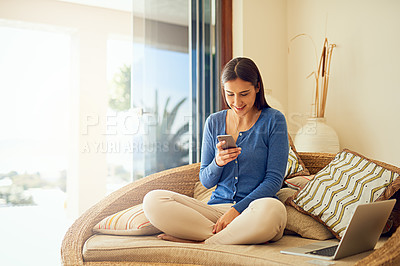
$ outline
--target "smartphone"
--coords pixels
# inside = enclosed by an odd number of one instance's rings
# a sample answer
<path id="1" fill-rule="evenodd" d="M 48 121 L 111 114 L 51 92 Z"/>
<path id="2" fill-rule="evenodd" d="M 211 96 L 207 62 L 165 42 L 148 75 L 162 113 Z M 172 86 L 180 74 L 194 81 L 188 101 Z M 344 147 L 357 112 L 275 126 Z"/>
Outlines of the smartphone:
<path id="1" fill-rule="evenodd" d="M 222 148 L 224 149 L 235 148 L 237 147 L 234 139 L 231 135 L 218 135 L 217 137 L 220 142 L 223 142 L 221 141 L 225 140 L 225 144 L 223 144 Z"/>

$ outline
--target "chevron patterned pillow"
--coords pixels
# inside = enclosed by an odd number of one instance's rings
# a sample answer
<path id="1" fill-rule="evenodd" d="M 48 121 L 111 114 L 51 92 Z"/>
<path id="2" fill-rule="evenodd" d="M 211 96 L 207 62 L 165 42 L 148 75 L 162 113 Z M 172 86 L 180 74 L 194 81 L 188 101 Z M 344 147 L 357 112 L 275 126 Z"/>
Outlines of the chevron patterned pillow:
<path id="1" fill-rule="evenodd" d="M 293 142 L 290 136 L 291 135 L 288 135 L 289 139 L 289 153 L 287 165 L 285 173 L 285 179 L 301 175 L 305 176 L 310 174 L 308 170 L 305 166 L 301 159 L 296 150 Z"/>
<path id="2" fill-rule="evenodd" d="M 386 200 L 393 196 L 400 187 L 400 169 L 380 162 L 374 161 L 354 152 L 346 149 L 337 154 L 334 160 L 319 172 L 315 176 L 306 186 L 285 202 L 291 205 L 300 211 L 309 215 L 326 226 L 339 240 L 342 237 L 350 219 L 357 205 L 363 203 L 368 203 L 381 200 Z"/>

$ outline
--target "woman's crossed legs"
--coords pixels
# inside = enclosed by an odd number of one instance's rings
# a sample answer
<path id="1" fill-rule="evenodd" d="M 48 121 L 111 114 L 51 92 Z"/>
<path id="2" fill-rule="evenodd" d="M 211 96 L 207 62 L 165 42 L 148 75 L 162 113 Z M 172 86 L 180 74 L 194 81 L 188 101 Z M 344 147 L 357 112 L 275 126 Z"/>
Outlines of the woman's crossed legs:
<path id="1" fill-rule="evenodd" d="M 232 204 L 227 204 L 209 205 L 190 197 L 177 193 L 165 190 L 155 190 L 148 193 L 145 197 L 143 203 L 144 212 L 146 216 L 154 226 L 165 233 L 161 238 L 167 240 L 183 242 L 203 243 L 212 244 L 256 244 L 279 240 L 282 236 L 286 223 L 286 210 L 283 204 L 278 200 L 274 198 L 262 198 L 254 201 L 236 218 L 224 229 L 216 234 L 212 234 L 213 226 L 222 215 L 231 208 Z"/>

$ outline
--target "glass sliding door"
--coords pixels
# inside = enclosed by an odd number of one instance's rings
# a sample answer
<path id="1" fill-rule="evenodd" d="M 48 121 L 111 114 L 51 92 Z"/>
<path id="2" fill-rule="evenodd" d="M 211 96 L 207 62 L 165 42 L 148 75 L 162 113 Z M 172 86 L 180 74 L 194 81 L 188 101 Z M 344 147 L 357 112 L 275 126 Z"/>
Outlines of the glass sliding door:
<path id="1" fill-rule="evenodd" d="M 189 125 L 191 117 L 189 79 L 190 81 L 189 61 L 189 0 L 154 1 L 142 0 L 133 1 L 133 39 L 132 90 L 131 105 L 139 116 L 140 125 L 137 134 L 133 136 L 133 168 L 134 176 L 138 177 L 189 163 L 189 150 L 190 134 Z"/>
<path id="2" fill-rule="evenodd" d="M 214 98 L 215 76 L 210 76 L 215 70 L 215 47 L 210 44 L 215 42 L 215 23 L 213 23 L 214 1 L 174 0 L 165 1 L 147 0 L 133 0 L 133 35 L 131 107 L 132 113 L 138 115 L 139 125 L 136 133 L 132 136 L 133 176 L 137 178 L 163 170 L 198 161 L 200 134 L 202 130 L 202 124 L 209 113 L 215 109 Z"/>

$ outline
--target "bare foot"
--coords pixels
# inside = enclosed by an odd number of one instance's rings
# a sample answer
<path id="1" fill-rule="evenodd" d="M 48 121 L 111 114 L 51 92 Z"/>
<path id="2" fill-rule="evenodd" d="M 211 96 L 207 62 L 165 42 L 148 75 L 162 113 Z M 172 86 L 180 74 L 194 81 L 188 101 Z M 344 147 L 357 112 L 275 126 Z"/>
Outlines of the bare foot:
<path id="1" fill-rule="evenodd" d="M 175 237 L 170 235 L 165 234 L 161 234 L 157 236 L 157 237 L 163 240 L 175 242 L 185 243 L 189 243 L 204 244 L 204 241 L 199 241 L 183 239 Z"/>

